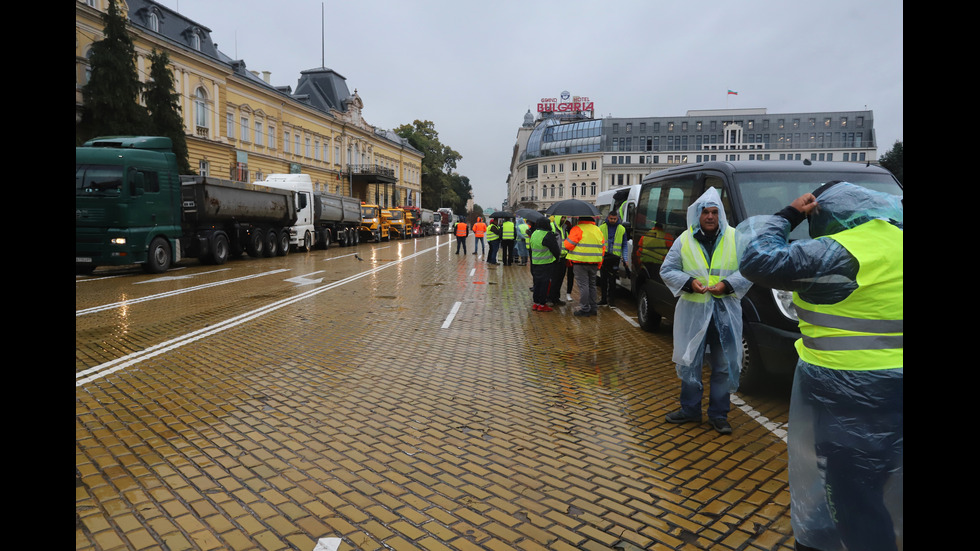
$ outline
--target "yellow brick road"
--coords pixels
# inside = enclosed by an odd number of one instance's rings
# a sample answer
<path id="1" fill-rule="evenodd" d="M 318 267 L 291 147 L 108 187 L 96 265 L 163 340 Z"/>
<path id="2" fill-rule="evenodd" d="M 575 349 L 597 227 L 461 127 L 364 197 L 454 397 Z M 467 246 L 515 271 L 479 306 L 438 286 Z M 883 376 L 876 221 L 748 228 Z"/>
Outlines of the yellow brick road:
<path id="1" fill-rule="evenodd" d="M 119 268 L 76 279 L 76 550 L 313 550 L 333 543 L 341 550 L 483 550 L 792 549 L 785 442 L 766 420 L 785 423 L 786 396 L 764 397 L 732 409 L 733 436 L 721 436 L 707 426 L 665 424 L 662 417 L 677 406 L 679 386 L 671 361 L 670 329 L 647 334 L 630 323 L 634 308 L 626 296 L 589 319 L 571 316 L 572 303 L 549 313 L 531 312 L 528 268 L 487 265 L 482 257 L 457 254 L 446 236 L 292 254 L 283 258 L 233 260 L 220 267 L 188 262 L 160 277 Z"/>

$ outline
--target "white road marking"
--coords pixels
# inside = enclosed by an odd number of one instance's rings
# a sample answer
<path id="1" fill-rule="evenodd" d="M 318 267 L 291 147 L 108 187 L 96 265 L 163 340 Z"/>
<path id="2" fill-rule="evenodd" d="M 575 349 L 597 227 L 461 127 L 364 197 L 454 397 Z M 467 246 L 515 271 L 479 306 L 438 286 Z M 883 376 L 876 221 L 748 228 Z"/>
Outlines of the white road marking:
<path id="1" fill-rule="evenodd" d="M 92 382 L 148 359 L 173 350 L 264 316 L 284 307 L 343 285 L 414 258 L 436 248 L 432 248 L 417 252 L 400 259 L 307 291 L 286 299 L 281 300 L 181 336 L 82 371 L 76 373 L 76 387 Z"/>
<path id="2" fill-rule="evenodd" d="M 461 302 L 456 302 L 452 308 L 449 314 L 441 327 L 442 328 L 448 328 L 452 322 L 459 309 L 461 305 Z"/>
<path id="3" fill-rule="evenodd" d="M 76 317 L 97 312 L 118 308 L 152 300 L 171 297 L 186 293 L 215 287 L 226 284 L 235 283 L 246 280 L 282 272 L 290 270 L 286 269 L 279 269 L 272 271 L 216 282 L 201 285 L 193 287 L 161 293 L 119 302 L 89 308 L 76 311 Z"/>

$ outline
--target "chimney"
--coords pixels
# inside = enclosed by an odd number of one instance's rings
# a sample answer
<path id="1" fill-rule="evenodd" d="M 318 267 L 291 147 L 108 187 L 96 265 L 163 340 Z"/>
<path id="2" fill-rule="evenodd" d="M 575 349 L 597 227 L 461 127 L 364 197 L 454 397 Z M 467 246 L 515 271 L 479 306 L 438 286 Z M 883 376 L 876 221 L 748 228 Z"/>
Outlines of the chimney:
<path id="1" fill-rule="evenodd" d="M 262 73 L 264 81 L 268 84 L 271 84 L 270 79 L 271 74 L 270 71 L 263 71 Z"/>

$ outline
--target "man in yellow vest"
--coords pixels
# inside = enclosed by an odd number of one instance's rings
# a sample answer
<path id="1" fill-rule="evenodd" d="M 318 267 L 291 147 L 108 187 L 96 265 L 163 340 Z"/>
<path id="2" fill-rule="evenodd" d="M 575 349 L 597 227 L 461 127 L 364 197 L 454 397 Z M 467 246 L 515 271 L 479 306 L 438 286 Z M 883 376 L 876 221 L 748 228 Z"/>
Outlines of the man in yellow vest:
<path id="1" fill-rule="evenodd" d="M 580 217 L 577 224 L 572 227 L 564 241 L 563 246 L 567 251 L 566 259 L 573 265 L 574 278 L 580 294 L 579 303 L 579 308 L 572 313 L 576 316 L 597 316 L 597 292 L 596 279 L 605 251 L 605 240 L 592 217 Z"/>
<path id="2" fill-rule="evenodd" d="M 467 223 L 460 219 L 455 226 L 455 235 L 457 238 L 456 254 L 459 254 L 460 245 L 462 247 L 464 256 L 466 253 L 466 238 L 469 234 L 469 229 Z"/>
<path id="3" fill-rule="evenodd" d="M 721 434 L 731 434 L 732 430 L 727 418 L 730 407 L 730 393 L 737 390 L 742 356 L 742 320 L 741 299 L 751 286 L 750 282 L 739 274 L 735 232 L 728 224 L 719 193 L 712 186 L 690 206 L 687 213 L 688 227 L 672 245 L 663 262 L 660 274 L 666 286 L 677 298 L 673 327 L 673 359 L 681 382 L 680 409 L 667 414 L 666 421 L 673 423 L 700 422 L 703 395 L 702 372 L 706 358 L 711 370 L 709 398 L 707 412 L 709 424 Z"/>
<path id="4" fill-rule="evenodd" d="M 501 229 L 497 220 L 492 217 L 486 233 L 486 238 L 489 248 L 489 252 L 487 256 L 487 263 L 493 265 L 498 265 L 497 259 L 497 255 L 500 245 Z"/>
<path id="5" fill-rule="evenodd" d="M 902 198 L 844 182 L 830 182 L 792 202 L 776 215 L 752 217 L 739 226 L 739 244 L 744 250 L 740 266 L 745 277 L 768 287 L 793 291 L 802 338 L 795 342 L 799 354 L 791 398 L 788 440 L 792 525 L 798 550 L 894 550 L 903 548 L 903 426 L 904 208 Z M 811 239 L 788 240 L 790 232 L 807 218 Z"/>
<path id="6" fill-rule="evenodd" d="M 619 213 L 612 209 L 599 228 L 606 241 L 605 255 L 598 279 L 600 294 L 599 305 L 605 305 L 611 302 L 617 286 L 618 273 L 619 265 L 626 256 L 626 234 L 625 227 L 620 221 Z"/>
<path id="7" fill-rule="evenodd" d="M 517 235 L 517 231 L 516 226 L 513 220 L 505 218 L 501 224 L 501 237 L 502 265 L 507 266 L 512 265 L 515 248 L 515 242 Z"/>

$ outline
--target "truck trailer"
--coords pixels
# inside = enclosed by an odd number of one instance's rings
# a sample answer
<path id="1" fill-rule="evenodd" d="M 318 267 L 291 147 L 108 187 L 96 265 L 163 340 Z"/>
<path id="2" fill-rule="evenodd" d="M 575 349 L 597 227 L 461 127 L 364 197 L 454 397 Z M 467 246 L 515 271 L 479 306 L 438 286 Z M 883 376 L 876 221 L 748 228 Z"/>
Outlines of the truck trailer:
<path id="1" fill-rule="evenodd" d="M 90 273 L 98 266 L 140 264 L 148 273 L 163 273 L 182 258 L 195 257 L 204 263 L 223 264 L 228 258 L 246 253 L 253 257 L 285 255 L 289 252 L 290 230 L 297 222 L 296 197 L 291 190 L 201 176 L 180 176 L 170 138 L 149 136 L 98 137 L 76 148 L 76 273 Z"/>
<path id="2" fill-rule="evenodd" d="M 352 246 L 358 244 L 360 240 L 359 230 L 362 222 L 360 202 L 357 198 L 320 192 L 314 194 L 315 198 L 314 205 L 316 211 L 314 216 L 318 246 L 325 249 L 329 247 L 330 243 L 335 242 L 342 246 Z"/>

